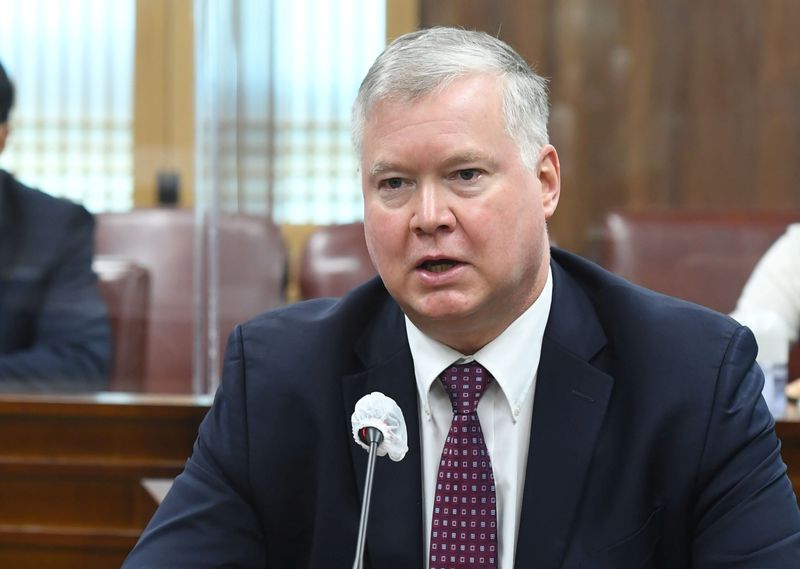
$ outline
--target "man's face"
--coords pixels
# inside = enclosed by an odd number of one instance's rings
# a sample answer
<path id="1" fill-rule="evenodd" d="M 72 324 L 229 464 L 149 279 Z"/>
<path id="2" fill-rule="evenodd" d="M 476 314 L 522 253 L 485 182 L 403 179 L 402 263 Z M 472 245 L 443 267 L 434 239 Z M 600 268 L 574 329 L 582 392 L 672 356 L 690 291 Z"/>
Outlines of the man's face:
<path id="1" fill-rule="evenodd" d="M 371 257 L 388 290 L 416 326 L 430 336 L 464 353 L 472 353 L 496 337 L 537 299 L 546 281 L 550 253 L 544 221 L 555 212 L 561 183 L 556 149 L 548 145 L 540 153 L 536 168 L 528 169 L 521 161 L 517 145 L 505 130 L 500 85 L 495 77 L 474 74 L 412 102 L 391 99 L 378 102 L 370 111 L 363 133 L 361 163 L 365 210 L 365 234 Z"/>

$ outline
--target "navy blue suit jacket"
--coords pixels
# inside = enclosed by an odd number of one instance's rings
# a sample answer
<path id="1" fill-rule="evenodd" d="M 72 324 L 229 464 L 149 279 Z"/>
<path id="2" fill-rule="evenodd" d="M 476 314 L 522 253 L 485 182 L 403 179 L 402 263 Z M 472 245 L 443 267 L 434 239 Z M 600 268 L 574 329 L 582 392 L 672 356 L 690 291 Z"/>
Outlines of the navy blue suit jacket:
<path id="1" fill-rule="evenodd" d="M 782 461 L 772 419 L 760 394 L 763 378 L 754 363 L 756 347 L 751 331 L 712 311 L 638 288 L 573 255 L 553 250 L 554 295 L 539 366 L 515 567 L 553 569 L 714 568 L 800 568 L 800 513 Z M 163 567 L 348 568 L 352 565 L 367 455 L 351 438 L 350 416 L 358 398 L 378 390 L 397 400 L 407 420 L 410 450 L 402 462 L 377 461 L 365 561 L 373 569 L 424 568 L 422 495 L 418 410 L 413 367 L 401 311 L 376 278 L 338 302 L 326 300 L 303 303 L 263 315 L 236 329 L 229 340 L 221 389 L 201 427 L 193 455 L 126 562 L 125 569 Z"/>
<path id="2" fill-rule="evenodd" d="M 105 386 L 111 361 L 111 342 L 106 310 L 96 285 L 96 277 L 91 268 L 94 249 L 94 219 L 83 207 L 26 187 L 0 169 L 0 391 L 73 391 L 94 390 Z"/>

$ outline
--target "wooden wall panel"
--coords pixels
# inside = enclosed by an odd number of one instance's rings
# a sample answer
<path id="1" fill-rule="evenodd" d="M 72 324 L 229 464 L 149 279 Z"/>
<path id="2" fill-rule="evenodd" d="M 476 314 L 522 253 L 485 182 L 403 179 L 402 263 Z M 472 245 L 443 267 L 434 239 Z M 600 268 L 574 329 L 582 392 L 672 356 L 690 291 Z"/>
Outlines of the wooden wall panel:
<path id="1" fill-rule="evenodd" d="M 421 26 L 454 25 L 487 31 L 510 43 L 551 82 L 551 139 L 561 155 L 563 174 L 562 202 L 550 228 L 559 244 L 586 254 L 592 231 L 610 208 L 745 209 L 800 209 L 800 81 L 800 35 L 794 31 L 800 19 L 800 3 L 791 0 L 694 2 L 690 0 L 645 3 L 638 0 L 420 0 Z"/>
<path id="2" fill-rule="evenodd" d="M 157 204 L 157 177 L 160 172 L 174 172 L 179 175 L 180 205 L 188 207 L 194 205 L 194 147 L 195 143 L 194 122 L 194 37 L 193 2 L 189 0 L 136 0 L 136 38 L 134 116 L 134 203 L 136 207 L 149 207 Z"/>

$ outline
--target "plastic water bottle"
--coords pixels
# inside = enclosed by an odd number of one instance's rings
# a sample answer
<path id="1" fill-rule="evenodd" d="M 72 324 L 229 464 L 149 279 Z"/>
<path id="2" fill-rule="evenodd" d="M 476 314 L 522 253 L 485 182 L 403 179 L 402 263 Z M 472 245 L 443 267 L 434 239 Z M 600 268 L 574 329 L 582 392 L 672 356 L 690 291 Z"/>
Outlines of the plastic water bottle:
<path id="1" fill-rule="evenodd" d="M 759 347 L 756 361 L 763 371 L 765 382 L 762 394 L 772 415 L 777 418 L 781 417 L 785 414 L 787 401 L 785 391 L 788 379 L 788 363 L 790 339 L 790 332 L 781 318 L 772 312 L 749 312 L 745 314 L 736 314 L 737 320 L 746 325 L 753 331 Z"/>
<path id="2" fill-rule="evenodd" d="M 772 362 L 760 364 L 765 376 L 765 386 L 762 394 L 765 399 L 769 409 L 775 418 L 779 418 L 783 416 L 785 412 L 787 403 L 785 391 L 788 379 L 788 368 L 787 363 Z"/>

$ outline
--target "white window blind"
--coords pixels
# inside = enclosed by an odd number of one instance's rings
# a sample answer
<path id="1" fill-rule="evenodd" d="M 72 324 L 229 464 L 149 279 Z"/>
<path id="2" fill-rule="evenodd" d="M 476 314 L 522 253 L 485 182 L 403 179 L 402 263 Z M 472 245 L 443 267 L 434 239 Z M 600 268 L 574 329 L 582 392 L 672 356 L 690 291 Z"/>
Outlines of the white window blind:
<path id="1" fill-rule="evenodd" d="M 227 2 L 196 0 L 196 49 L 200 53 L 219 36 L 229 40 L 218 45 L 221 71 L 209 74 L 199 67 L 210 64 L 206 58 L 196 58 L 198 119 L 198 133 L 214 129 L 215 151 L 206 151 L 207 142 L 200 136 L 197 191 L 201 191 L 205 180 L 220 192 L 218 203 L 223 209 L 268 214 L 283 223 L 343 223 L 362 218 L 362 208 L 357 163 L 350 145 L 350 109 L 361 79 L 385 43 L 385 2 L 378 0 L 242 0 Z M 91 211 L 121 211 L 133 208 L 133 81 L 135 49 L 135 0 L 0 0 L 0 58 L 17 86 L 17 102 L 12 115 L 12 134 L 0 164 L 26 183 L 85 204 Z M 218 89 L 213 125 L 207 120 L 205 89 Z M 227 83 L 203 84 L 203 76 Z"/>
<path id="2" fill-rule="evenodd" d="M 0 0 L 0 59 L 15 85 L 16 101 L 11 117 L 12 130 L 6 150 L 0 157 L 0 167 L 10 171 L 24 182 L 48 193 L 81 202 L 92 211 L 118 211 L 132 208 L 132 102 L 135 5 L 132 0 Z"/>
<path id="3" fill-rule="evenodd" d="M 213 75 L 217 84 L 210 86 L 198 85 L 198 89 L 215 88 L 222 94 L 216 101 L 225 107 L 219 110 L 218 149 L 219 184 L 221 204 L 225 209 L 255 213 L 270 213 L 279 223 L 344 223 L 362 218 L 362 203 L 357 164 L 350 142 L 350 111 L 360 82 L 372 62 L 385 45 L 385 2 L 374 0 L 295 0 L 288 2 L 273 0 L 243 0 L 234 5 L 230 41 L 216 44 L 217 49 L 228 44 L 228 67 Z M 198 28 L 212 34 L 215 23 L 225 19 L 218 12 Z M 219 81 L 236 83 L 230 88 L 220 85 Z"/>

